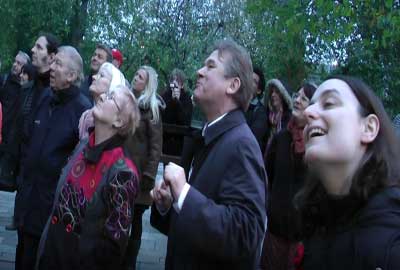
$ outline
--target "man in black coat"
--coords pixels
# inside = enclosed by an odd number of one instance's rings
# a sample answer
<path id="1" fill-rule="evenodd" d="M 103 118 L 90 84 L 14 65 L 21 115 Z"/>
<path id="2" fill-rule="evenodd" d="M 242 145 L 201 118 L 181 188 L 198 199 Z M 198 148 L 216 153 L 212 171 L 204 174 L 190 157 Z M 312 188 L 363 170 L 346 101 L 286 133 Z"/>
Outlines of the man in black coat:
<path id="1" fill-rule="evenodd" d="M 51 88 L 47 88 L 42 91 L 32 112 L 33 118 L 30 139 L 24 150 L 18 181 L 20 185 L 16 199 L 16 218 L 18 229 L 18 236 L 17 259 L 18 269 L 33 269 L 36 259 L 36 253 L 41 234 L 50 213 L 59 176 L 69 156 L 79 140 L 78 125 L 81 114 L 91 106 L 88 100 L 80 92 L 80 84 L 83 78 L 83 63 L 81 57 L 74 47 L 64 46 L 59 48 L 57 53 L 50 67 L 50 84 Z"/>
<path id="2" fill-rule="evenodd" d="M 260 146 L 261 151 L 264 151 L 266 145 L 268 125 L 267 112 L 266 107 L 262 104 L 261 100 L 262 100 L 265 87 L 265 78 L 263 72 L 260 68 L 256 67 L 255 66 L 253 76 L 253 81 L 256 88 L 256 91 L 253 98 L 250 103 L 249 107 L 246 113 L 246 121 L 257 140 Z"/>
<path id="3" fill-rule="evenodd" d="M 170 162 L 166 167 L 164 173 L 164 182 L 151 192 L 155 202 L 152 213 L 151 222 L 164 232 L 168 230 L 168 243 L 165 269 L 256 269 L 259 264 L 261 245 L 266 227 L 265 201 L 266 191 L 265 185 L 267 180 L 260 149 L 256 140 L 246 122 L 243 111 L 246 110 L 253 95 L 252 68 L 250 57 L 243 47 L 230 40 L 225 40 L 218 44 L 201 69 L 196 72 L 198 77 L 194 97 L 206 116 L 207 123 L 197 144 L 191 172 L 187 183 L 183 168 Z"/>
<path id="4" fill-rule="evenodd" d="M 17 118 L 20 108 L 19 99 L 21 86 L 19 77 L 21 72 L 22 66 L 31 61 L 30 58 L 26 53 L 19 51 L 16 56 L 10 72 L 6 77 L 6 79 L 0 90 L 0 101 L 2 105 L 2 144 L 0 145 L 1 167 L 0 177 L 5 178 L 13 178 L 18 160 L 18 142 L 15 138 L 17 130 Z"/>

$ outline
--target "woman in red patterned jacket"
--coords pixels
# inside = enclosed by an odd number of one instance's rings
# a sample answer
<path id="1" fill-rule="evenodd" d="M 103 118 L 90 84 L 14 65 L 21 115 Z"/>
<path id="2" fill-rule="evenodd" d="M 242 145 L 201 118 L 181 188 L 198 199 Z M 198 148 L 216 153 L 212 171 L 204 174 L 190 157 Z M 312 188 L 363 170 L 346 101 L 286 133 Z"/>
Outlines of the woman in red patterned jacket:
<path id="1" fill-rule="evenodd" d="M 52 212 L 42 236 L 39 248 L 37 267 L 40 269 L 119 269 L 128 241 L 132 218 L 132 210 L 138 187 L 138 174 L 136 166 L 126 155 L 123 145 L 127 134 L 133 134 L 138 124 L 140 116 L 135 97 L 125 86 L 117 86 L 105 94 L 101 94 L 93 110 L 93 114 L 95 126 L 94 130 L 87 139 L 82 139 L 63 171 L 58 185 Z"/>

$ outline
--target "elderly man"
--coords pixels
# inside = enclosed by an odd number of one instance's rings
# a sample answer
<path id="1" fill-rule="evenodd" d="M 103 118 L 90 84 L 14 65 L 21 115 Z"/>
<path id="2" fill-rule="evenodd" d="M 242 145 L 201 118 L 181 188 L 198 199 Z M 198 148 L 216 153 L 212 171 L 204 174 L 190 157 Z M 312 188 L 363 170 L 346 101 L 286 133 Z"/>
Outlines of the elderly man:
<path id="1" fill-rule="evenodd" d="M 253 95 L 252 65 L 248 52 L 232 41 L 228 40 L 220 42 L 206 60 L 203 67 L 196 72 L 198 77 L 193 97 L 205 114 L 207 122 L 198 141 L 190 175 L 187 183 L 183 168 L 171 163 L 166 166 L 164 173 L 164 182 L 151 192 L 157 209 L 152 212 L 151 223 L 163 232 L 168 231 L 168 245 L 165 269 L 256 269 L 259 263 L 261 244 L 264 236 L 266 217 L 265 209 L 266 175 L 259 146 L 247 124 L 243 113 L 247 108 Z"/>
<path id="2" fill-rule="evenodd" d="M 15 59 L 9 74 L 8 74 L 3 86 L 0 91 L 0 101 L 2 105 L 3 122 L 2 123 L 2 137 L 3 141 L 0 150 L 2 162 L 0 177 L 7 178 L 12 178 L 14 173 L 17 156 L 18 145 L 15 144 L 16 122 L 19 108 L 20 86 L 20 75 L 22 66 L 30 61 L 30 57 L 26 53 L 19 51 L 15 57 Z"/>
<path id="3" fill-rule="evenodd" d="M 97 74 L 100 68 L 103 63 L 108 62 L 112 63 L 113 59 L 113 56 L 111 50 L 107 46 L 102 44 L 98 44 L 91 58 L 90 69 L 90 74 L 87 76 L 82 84 L 81 89 L 82 92 L 89 100 L 93 105 L 93 98 L 90 92 L 89 93 L 89 88 L 92 83 L 93 79 L 93 76 Z"/>
<path id="4" fill-rule="evenodd" d="M 30 139 L 24 152 L 18 179 L 20 185 L 16 200 L 16 218 L 18 229 L 17 265 L 16 269 L 33 269 L 36 258 L 36 252 L 42 231 L 50 213 L 59 176 L 63 167 L 72 151 L 78 142 L 78 124 L 81 113 L 91 107 L 89 101 L 80 92 L 80 84 L 83 78 L 83 63 L 81 57 L 74 47 L 64 46 L 59 48 L 50 67 L 50 88 L 44 89 L 37 102 L 37 106 L 33 111 L 33 124 Z"/>

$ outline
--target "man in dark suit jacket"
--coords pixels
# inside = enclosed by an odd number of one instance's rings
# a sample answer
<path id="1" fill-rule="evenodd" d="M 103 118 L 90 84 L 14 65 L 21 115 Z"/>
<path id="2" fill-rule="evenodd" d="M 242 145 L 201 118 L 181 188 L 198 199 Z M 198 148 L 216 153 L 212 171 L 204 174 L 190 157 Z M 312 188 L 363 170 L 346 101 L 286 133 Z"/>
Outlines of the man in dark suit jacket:
<path id="1" fill-rule="evenodd" d="M 166 166 L 164 173 L 164 182 L 156 187 L 151 193 L 155 202 L 151 219 L 152 224 L 164 232 L 168 231 L 168 245 L 165 269 L 256 269 L 259 262 L 261 245 L 266 227 L 265 199 L 266 195 L 265 185 L 267 180 L 260 149 L 254 136 L 246 123 L 244 113 L 253 95 L 252 66 L 248 53 L 240 46 L 228 39 L 219 43 L 197 73 L 198 78 L 193 96 L 207 117 L 207 123 L 199 140 L 195 138 L 196 150 L 188 183 L 183 168 L 171 163 Z"/>

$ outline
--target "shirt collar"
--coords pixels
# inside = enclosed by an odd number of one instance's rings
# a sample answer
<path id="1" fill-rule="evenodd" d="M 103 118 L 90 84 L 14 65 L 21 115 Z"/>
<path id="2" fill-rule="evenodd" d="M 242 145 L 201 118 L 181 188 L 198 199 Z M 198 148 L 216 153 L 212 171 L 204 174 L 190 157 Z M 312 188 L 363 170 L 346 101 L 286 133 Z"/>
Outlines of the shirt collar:
<path id="1" fill-rule="evenodd" d="M 209 127 L 213 125 L 224 118 L 227 114 L 226 112 L 225 114 L 224 114 L 220 116 L 216 119 L 211 122 L 205 124 L 202 131 L 202 135 L 204 138 L 205 133 L 205 130 Z"/>

